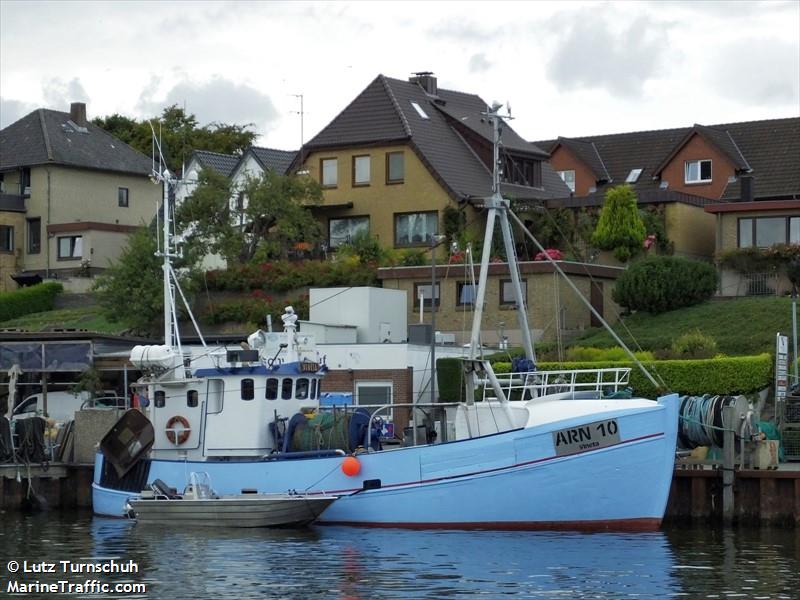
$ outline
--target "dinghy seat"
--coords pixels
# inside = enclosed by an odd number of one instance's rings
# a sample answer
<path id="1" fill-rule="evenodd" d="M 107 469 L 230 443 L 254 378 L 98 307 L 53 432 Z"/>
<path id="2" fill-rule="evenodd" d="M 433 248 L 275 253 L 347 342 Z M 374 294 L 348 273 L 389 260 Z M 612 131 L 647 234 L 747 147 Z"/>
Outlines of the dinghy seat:
<path id="1" fill-rule="evenodd" d="M 157 494 L 162 495 L 169 499 L 180 499 L 176 489 L 169 486 L 166 483 L 159 479 L 155 479 L 151 484 L 151 487 Z"/>

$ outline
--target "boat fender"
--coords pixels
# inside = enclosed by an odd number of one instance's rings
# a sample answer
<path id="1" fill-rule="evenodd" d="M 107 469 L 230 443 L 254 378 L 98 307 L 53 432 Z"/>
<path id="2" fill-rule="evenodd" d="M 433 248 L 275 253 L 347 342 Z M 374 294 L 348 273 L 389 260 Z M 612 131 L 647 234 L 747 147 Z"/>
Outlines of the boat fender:
<path id="1" fill-rule="evenodd" d="M 187 441 L 190 435 L 191 429 L 189 421 L 184 417 L 179 415 L 175 415 L 168 420 L 165 429 L 165 434 L 170 442 L 176 445 L 182 445 Z M 176 428 L 177 423 L 181 425 L 181 428 Z"/>
<path id="2" fill-rule="evenodd" d="M 342 472 L 349 477 L 353 477 L 359 473 L 361 468 L 359 460 L 354 456 L 346 456 L 341 465 Z"/>

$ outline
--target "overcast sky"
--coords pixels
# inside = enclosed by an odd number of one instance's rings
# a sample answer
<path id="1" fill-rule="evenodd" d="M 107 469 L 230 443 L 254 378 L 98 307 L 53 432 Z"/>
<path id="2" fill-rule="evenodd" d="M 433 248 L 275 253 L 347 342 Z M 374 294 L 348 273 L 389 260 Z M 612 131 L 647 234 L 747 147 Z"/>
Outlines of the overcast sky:
<path id="1" fill-rule="evenodd" d="M 300 93 L 304 99 L 304 137 L 307 142 L 380 73 L 405 80 L 414 71 L 434 71 L 441 87 L 479 94 L 485 101 L 509 101 L 516 120 L 512 127 L 529 140 L 795 116 L 800 115 L 800 1 L 738 2 L 326 2 L 43 2 L 0 0 L 0 126 L 4 127 L 39 106 L 68 111 L 70 101 L 86 101 L 89 117 L 120 113 L 138 118 L 156 115 L 166 104 L 182 104 L 202 122 L 253 123 L 262 146 L 295 150 L 301 144 Z"/>

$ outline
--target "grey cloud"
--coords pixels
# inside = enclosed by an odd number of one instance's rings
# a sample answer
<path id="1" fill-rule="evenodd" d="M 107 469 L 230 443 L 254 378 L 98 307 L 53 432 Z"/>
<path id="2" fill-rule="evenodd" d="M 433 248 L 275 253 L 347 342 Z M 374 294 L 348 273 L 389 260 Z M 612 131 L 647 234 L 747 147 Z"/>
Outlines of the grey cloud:
<path id="1" fill-rule="evenodd" d="M 469 71 L 473 73 L 481 72 L 485 72 L 491 68 L 492 64 L 486 57 L 484 53 L 478 53 L 470 57 L 468 64 Z"/>
<path id="2" fill-rule="evenodd" d="M 13 123 L 37 108 L 35 104 L 0 97 L 0 129 L 4 128 Z"/>
<path id="3" fill-rule="evenodd" d="M 796 44 L 768 39 L 746 39 L 730 44 L 719 49 L 718 53 L 710 63 L 707 76 L 719 94 L 746 105 L 754 103 L 772 105 L 797 107 L 800 102 L 800 50 Z"/>
<path id="4" fill-rule="evenodd" d="M 646 81 L 654 76 L 662 62 L 663 53 L 667 46 L 666 26 L 644 17 L 637 18 L 621 33 L 613 32 L 609 22 L 598 9 L 571 14 L 571 19 L 554 18 L 553 24 L 568 31 L 556 43 L 556 49 L 546 66 L 546 75 L 561 91 L 566 91 L 584 88 L 604 88 L 614 96 L 639 96 Z"/>
<path id="5" fill-rule="evenodd" d="M 147 116 L 159 114 L 164 107 L 174 104 L 186 105 L 187 112 L 193 113 L 201 124 L 216 122 L 243 124 L 252 123 L 260 130 L 268 131 L 279 116 L 269 96 L 245 84 L 241 84 L 219 77 L 215 77 L 209 81 L 201 83 L 188 80 L 180 81 L 169 90 L 163 100 L 153 100 L 153 94 L 160 80 L 153 78 L 141 96 L 137 108 Z"/>
<path id="6" fill-rule="evenodd" d="M 58 78 L 53 78 L 44 82 L 42 88 L 45 105 L 56 110 L 67 111 L 71 102 L 89 102 L 89 97 L 78 78 L 74 78 L 68 81 Z"/>

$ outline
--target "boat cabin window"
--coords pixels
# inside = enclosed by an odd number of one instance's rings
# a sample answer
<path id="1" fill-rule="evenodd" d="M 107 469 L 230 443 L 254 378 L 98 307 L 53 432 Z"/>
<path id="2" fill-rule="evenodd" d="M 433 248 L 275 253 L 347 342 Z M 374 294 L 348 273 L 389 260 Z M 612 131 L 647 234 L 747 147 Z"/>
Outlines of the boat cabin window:
<path id="1" fill-rule="evenodd" d="M 187 393 L 187 407 L 193 408 L 198 406 L 198 401 L 199 395 L 197 390 L 189 390 Z"/>
<path id="2" fill-rule="evenodd" d="M 317 397 L 317 379 L 312 379 L 311 382 L 311 393 L 310 398 L 312 399 L 316 399 Z"/>
<path id="3" fill-rule="evenodd" d="M 268 400 L 273 400 L 277 399 L 278 395 L 278 384 L 279 380 L 276 378 L 268 378 L 266 381 L 266 387 L 265 398 Z"/>
<path id="4" fill-rule="evenodd" d="M 160 390 L 155 392 L 154 397 L 154 406 L 157 408 L 163 408 L 165 405 L 165 391 Z"/>
<path id="5" fill-rule="evenodd" d="M 254 380 L 249 378 L 241 380 L 241 396 L 242 400 L 254 400 Z"/>
<path id="6" fill-rule="evenodd" d="M 306 378 L 301 378 L 297 380 L 295 394 L 295 398 L 303 400 L 308 398 L 309 388 L 309 380 Z"/>
<path id="7" fill-rule="evenodd" d="M 292 394 L 293 380 L 290 378 L 284 378 L 282 382 L 282 386 L 281 397 L 282 399 L 287 400 L 292 398 Z"/>

